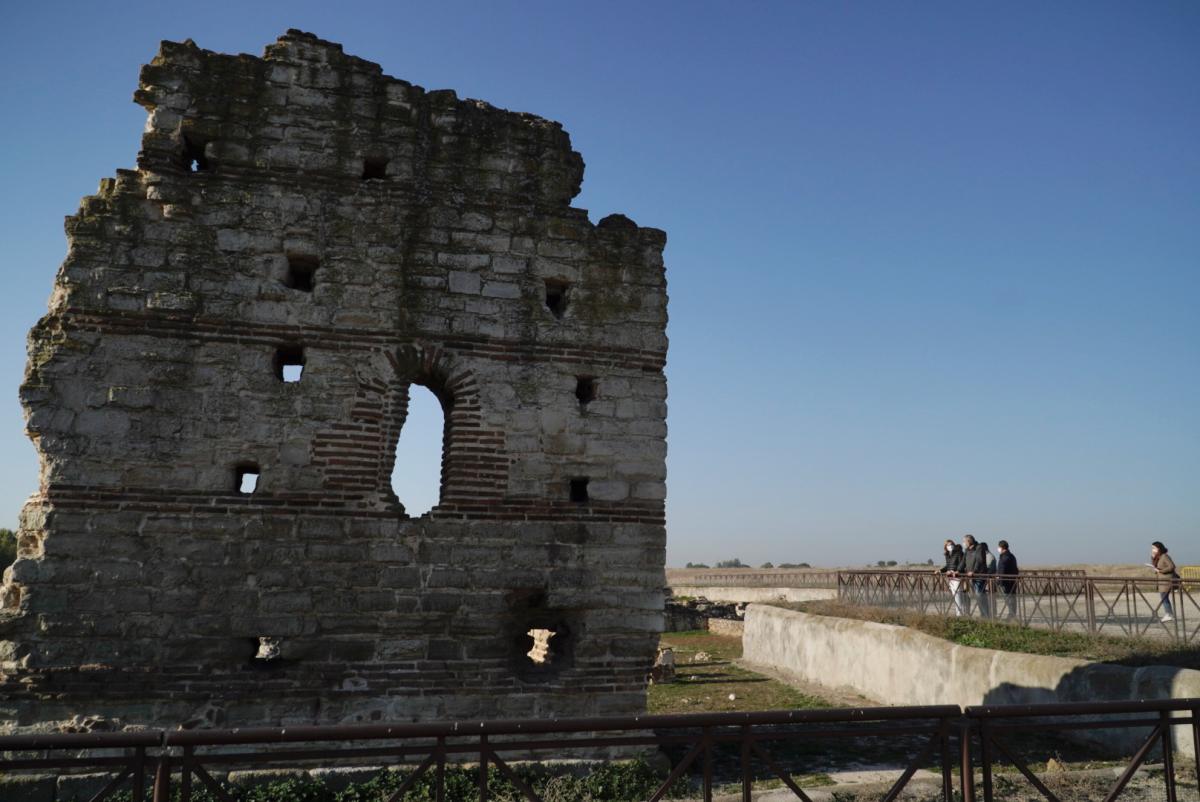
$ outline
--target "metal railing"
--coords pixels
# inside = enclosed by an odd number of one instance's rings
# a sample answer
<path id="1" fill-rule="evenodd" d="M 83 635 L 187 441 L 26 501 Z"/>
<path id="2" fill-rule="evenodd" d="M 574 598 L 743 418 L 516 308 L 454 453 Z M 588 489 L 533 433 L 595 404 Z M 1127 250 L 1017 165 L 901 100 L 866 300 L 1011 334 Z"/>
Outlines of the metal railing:
<path id="1" fill-rule="evenodd" d="M 671 569 L 667 572 L 667 583 L 673 587 L 767 587 L 821 589 L 833 589 L 839 587 L 839 576 L 846 571 L 828 570 L 733 569 L 723 570 Z M 1086 579 L 1086 571 L 1066 568 L 1065 570 L 1034 570 L 1023 572 L 1026 577 L 1052 577 L 1060 579 L 1071 578 Z M 921 573 L 905 569 L 879 569 L 880 573 L 902 574 Z"/>
<path id="2" fill-rule="evenodd" d="M 793 777 L 802 768 L 779 760 L 785 744 L 798 741 L 825 747 L 837 740 L 856 753 L 874 753 L 880 741 L 901 748 L 902 758 L 892 761 L 898 773 L 882 799 L 895 800 L 921 769 L 932 769 L 938 778 L 941 799 L 976 802 L 976 786 L 981 783 L 985 802 L 995 799 L 993 774 L 1001 762 L 1008 762 L 1048 801 L 1058 798 L 1008 740 L 1015 733 L 1143 728 L 1147 734 L 1106 797 L 1113 800 L 1158 748 L 1166 797 L 1173 802 L 1183 783 L 1176 775 L 1171 729 L 1190 728 L 1191 744 L 1200 753 L 1200 699 L 1114 703 L 980 707 L 928 706 L 538 720 L 327 726 L 0 737 L 0 772 L 102 769 L 113 773 L 111 782 L 91 799 L 100 802 L 127 787 L 134 802 L 146 802 L 148 773 L 153 802 L 168 802 L 176 789 L 181 802 L 190 802 L 198 785 L 223 802 L 235 798 L 213 775 L 215 768 L 252 765 L 259 767 L 331 766 L 367 760 L 376 765 L 410 768 L 386 802 L 400 802 L 422 777 L 432 781 L 434 799 L 445 802 L 448 766 L 474 764 L 475 799 L 489 801 L 489 766 L 494 766 L 528 802 L 543 800 L 512 766 L 516 757 L 562 758 L 577 750 L 657 748 L 677 754 L 670 771 L 646 801 L 659 802 L 691 773 L 697 794 L 711 802 L 718 779 L 718 768 L 740 788 L 743 802 L 750 802 L 755 778 L 777 778 L 800 800 L 812 802 Z"/>
<path id="3" fill-rule="evenodd" d="M 1178 581 L 1171 583 L 1152 578 L 1058 576 L 1051 573 L 949 577 L 935 572 L 893 571 L 844 571 L 838 573 L 838 599 L 843 602 L 880 607 L 901 608 L 932 615 L 972 615 L 1061 631 L 1076 631 L 1099 635 L 1167 638 L 1184 643 L 1200 642 L 1200 588 Z"/>
<path id="4" fill-rule="evenodd" d="M 973 740 L 978 742 L 984 802 L 995 800 L 994 776 L 998 755 L 1016 770 L 1048 802 L 1059 802 L 1059 796 L 1047 786 L 1046 777 L 1038 777 L 1013 741 L 1014 736 L 1024 740 L 1031 733 L 1064 733 L 1081 729 L 1102 730 L 1145 730 L 1144 736 L 1138 748 L 1102 798 L 1107 802 L 1117 799 L 1139 769 L 1143 768 L 1155 747 L 1161 758 L 1166 802 L 1177 802 L 1177 792 L 1184 784 L 1178 781 L 1172 729 L 1190 724 L 1190 738 L 1194 757 L 1200 754 L 1200 699 L 1112 702 L 1087 705 L 1063 704 L 996 706 L 972 706 L 965 709 L 966 725 L 976 738 L 963 738 L 961 752 L 963 771 L 962 795 L 964 800 L 975 800 L 975 772 L 966 768 L 972 766 Z M 1098 720 L 1080 720 L 1088 714 L 1083 708 L 1090 708 L 1099 716 Z M 1179 712 L 1187 713 L 1184 717 L 1175 716 Z"/>
<path id="5" fill-rule="evenodd" d="M 668 585 L 684 587 L 709 586 L 714 587 L 756 587 L 837 588 L 837 571 L 782 570 L 743 570 L 735 569 L 697 572 L 693 570 L 668 570 Z"/>

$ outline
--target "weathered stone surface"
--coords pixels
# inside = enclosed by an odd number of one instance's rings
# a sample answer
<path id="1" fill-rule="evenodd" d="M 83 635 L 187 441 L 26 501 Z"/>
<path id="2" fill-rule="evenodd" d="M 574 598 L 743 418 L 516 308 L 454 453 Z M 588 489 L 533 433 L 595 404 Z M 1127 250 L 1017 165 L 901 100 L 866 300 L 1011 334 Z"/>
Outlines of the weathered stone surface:
<path id="1" fill-rule="evenodd" d="M 615 215 L 595 225 L 572 206 L 584 166 L 559 124 L 395 80 L 331 43 L 291 30 L 260 57 L 216 55 L 190 43 L 167 43 L 143 72 L 135 99 L 150 112 L 136 170 L 120 170 L 66 222 L 70 250 L 56 280 L 48 314 L 32 329 L 22 400 L 41 459 L 41 487 L 22 513 L 19 556 L 0 587 L 0 691 L 7 728 L 46 727 L 83 715 L 141 724 L 204 726 L 635 712 L 641 708 L 661 617 L 664 547 L 666 297 L 661 233 Z M 389 487 L 396 444 L 414 382 L 431 388 L 446 411 L 440 502 L 428 515 L 411 520 Z M 545 664 L 529 661 L 531 629 L 554 630 Z M 299 382 L 281 381 L 284 365 L 303 365 Z M 244 475 L 256 475 L 253 492 L 241 492 Z"/>

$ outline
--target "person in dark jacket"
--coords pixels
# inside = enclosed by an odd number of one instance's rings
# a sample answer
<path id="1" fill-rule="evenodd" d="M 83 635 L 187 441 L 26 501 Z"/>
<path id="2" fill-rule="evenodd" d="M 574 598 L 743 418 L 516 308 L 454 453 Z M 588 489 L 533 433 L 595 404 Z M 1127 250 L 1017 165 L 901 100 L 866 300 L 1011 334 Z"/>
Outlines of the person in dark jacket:
<path id="1" fill-rule="evenodd" d="M 964 567 L 964 573 L 972 584 L 977 605 L 981 616 L 987 619 L 990 615 L 987 592 L 988 588 L 988 568 L 986 558 L 987 554 L 986 548 L 979 544 L 973 535 L 968 534 L 963 537 Z"/>
<path id="2" fill-rule="evenodd" d="M 1016 616 L 1017 604 L 1017 577 L 1020 572 L 1016 557 L 1012 553 L 1006 540 L 999 540 L 998 545 L 998 552 L 996 572 L 1000 577 L 997 584 L 1003 596 L 1006 610 L 1006 618 L 1012 619 Z"/>
<path id="3" fill-rule="evenodd" d="M 945 565 L 936 571 L 947 576 L 949 589 L 952 597 L 956 616 L 960 617 L 967 614 L 964 581 L 959 577 L 963 570 L 963 549 L 956 543 L 949 539 L 944 542 Z"/>

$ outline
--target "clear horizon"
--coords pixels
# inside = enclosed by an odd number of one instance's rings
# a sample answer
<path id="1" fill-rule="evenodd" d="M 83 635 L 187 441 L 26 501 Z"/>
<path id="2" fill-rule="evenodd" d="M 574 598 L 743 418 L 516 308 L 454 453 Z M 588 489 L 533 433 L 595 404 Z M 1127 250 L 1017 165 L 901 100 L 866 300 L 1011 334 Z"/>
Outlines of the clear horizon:
<path id="1" fill-rule="evenodd" d="M 1140 563 L 1152 539 L 1165 541 L 1181 564 L 1200 564 L 1200 220 L 1200 7 L 1194 3 L 828 4 L 806 3 L 740 8 L 715 3 L 493 4 L 444 3 L 432 9 L 373 3 L 208 4 L 199 9 L 138 2 L 111 8 L 50 3 L 11 7 L 0 40 L 4 109 L 0 238 L 7 282 L 0 325 L 0 526 L 15 527 L 19 508 L 37 484 L 37 461 L 16 396 L 25 361 L 24 335 L 42 313 L 67 246 L 61 223 L 105 177 L 134 166 L 145 113 L 131 101 L 139 70 L 163 40 L 192 39 L 209 50 L 258 53 L 289 27 L 310 31 L 408 81 L 561 121 L 587 164 L 583 192 L 574 202 L 595 220 L 616 211 L 666 232 L 669 306 L 668 566 L 732 559 L 829 565 L 936 559 L 943 538 L 1007 539 L 1024 563 Z M 400 445 L 418 458 L 394 479 L 407 506 L 419 512 L 432 504 L 441 434 L 435 415 L 403 432 Z"/>

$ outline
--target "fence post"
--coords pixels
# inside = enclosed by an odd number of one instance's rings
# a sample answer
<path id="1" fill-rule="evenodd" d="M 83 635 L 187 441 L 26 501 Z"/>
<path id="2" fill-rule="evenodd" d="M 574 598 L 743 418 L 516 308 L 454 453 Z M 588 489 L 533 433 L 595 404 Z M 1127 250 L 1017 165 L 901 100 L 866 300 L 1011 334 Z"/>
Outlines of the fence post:
<path id="1" fill-rule="evenodd" d="M 953 764 L 949 746 L 951 721 L 944 716 L 940 722 L 939 730 L 940 746 L 942 766 L 942 786 L 944 802 L 953 802 Z"/>
<path id="2" fill-rule="evenodd" d="M 1197 768 L 1197 789 L 1200 790 L 1200 706 L 1190 708 L 1190 712 L 1192 720 L 1193 760 Z"/>
<path id="3" fill-rule="evenodd" d="M 445 790 L 445 777 L 446 755 L 445 747 L 446 741 L 445 736 L 438 736 L 436 748 L 437 758 L 437 762 L 435 782 L 435 798 L 436 802 L 444 802 Z"/>
<path id="4" fill-rule="evenodd" d="M 170 798 L 170 755 L 168 749 L 164 747 L 158 759 L 153 791 L 153 802 L 169 802 Z"/>
<path id="5" fill-rule="evenodd" d="M 479 779 L 479 802 L 487 802 L 488 798 L 488 754 L 487 749 L 488 741 L 488 737 L 486 733 L 481 733 L 480 738 Z"/>
<path id="6" fill-rule="evenodd" d="M 1088 629 L 1088 633 L 1095 634 L 1096 630 L 1095 588 L 1094 582 L 1090 578 L 1084 580 L 1085 584 L 1085 600 L 1087 613 Z"/>
<path id="7" fill-rule="evenodd" d="M 969 719 L 964 718 L 960 727 L 960 748 L 961 792 L 963 802 L 976 802 L 975 797 L 971 747 L 971 723 Z"/>
<path id="8" fill-rule="evenodd" d="M 136 748 L 133 769 L 133 775 L 132 798 L 134 802 L 144 802 L 145 796 L 145 777 L 146 749 L 143 745 Z"/>
<path id="9" fill-rule="evenodd" d="M 191 798 L 192 776 L 192 772 L 194 761 L 194 748 L 191 746 L 184 746 L 181 767 L 181 802 L 190 802 Z"/>
<path id="10" fill-rule="evenodd" d="M 741 759 L 742 765 L 742 798 L 743 802 L 752 802 L 751 790 L 753 781 L 753 774 L 751 770 L 751 733 L 749 725 L 743 725 L 742 730 Z"/>
<path id="11" fill-rule="evenodd" d="M 703 768 L 703 796 L 704 802 L 712 802 L 712 744 L 711 727 L 707 726 L 703 730 L 702 738 L 704 759 Z"/>
<path id="12" fill-rule="evenodd" d="M 993 793 L 991 755 L 991 747 L 989 743 L 990 734 L 987 720 L 981 718 L 979 722 L 980 756 L 984 797 L 985 802 L 993 802 Z"/>
<path id="13" fill-rule="evenodd" d="M 1056 578 L 1052 578 L 1050 584 L 1050 598 L 1051 626 L 1054 631 L 1061 631 L 1062 627 L 1058 610 L 1058 602 L 1059 596 L 1062 591 L 1060 581 Z"/>
<path id="14" fill-rule="evenodd" d="M 1163 723 L 1162 730 L 1162 748 L 1164 777 L 1167 802 L 1177 802 L 1176 795 L 1176 787 L 1174 767 L 1173 744 L 1173 737 L 1171 725 L 1171 710 L 1164 710 L 1159 714 Z"/>

